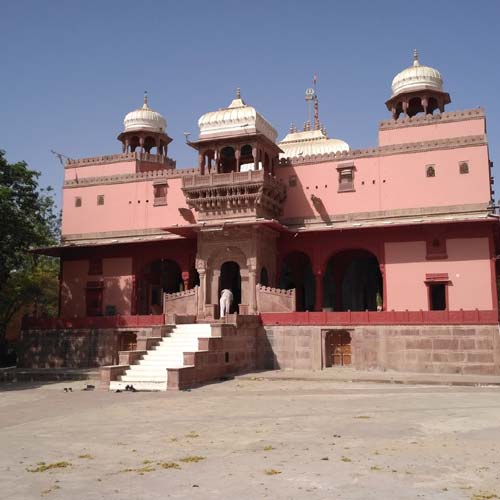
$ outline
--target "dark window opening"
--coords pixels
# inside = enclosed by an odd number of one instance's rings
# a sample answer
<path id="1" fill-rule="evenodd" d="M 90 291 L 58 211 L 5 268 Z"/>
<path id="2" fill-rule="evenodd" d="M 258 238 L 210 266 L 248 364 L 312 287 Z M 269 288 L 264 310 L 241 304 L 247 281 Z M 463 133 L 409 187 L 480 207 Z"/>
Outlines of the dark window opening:
<path id="1" fill-rule="evenodd" d="M 446 284 L 442 283 L 436 283 L 434 284 L 430 284 L 429 288 L 430 310 L 438 311 L 442 310 L 446 310 Z"/>
<path id="2" fill-rule="evenodd" d="M 426 169 L 426 176 L 429 177 L 435 177 L 436 173 L 435 172 L 435 167 L 432 165 L 428 165 Z"/>
<path id="3" fill-rule="evenodd" d="M 102 266 L 102 259 L 100 258 L 94 258 L 89 260 L 89 269 L 88 274 L 91 275 L 101 275 L 103 271 Z"/>
<path id="4" fill-rule="evenodd" d="M 337 169 L 339 176 L 339 181 L 338 192 L 343 192 L 354 191 L 354 175 L 355 167 L 353 163 L 348 164 L 340 165 Z"/>
<path id="5" fill-rule="evenodd" d="M 459 165 L 459 170 L 460 174 L 468 174 L 469 172 L 469 166 L 467 162 L 460 162 Z"/>
<path id="6" fill-rule="evenodd" d="M 97 198 L 97 205 L 104 205 L 104 195 L 98 195 Z"/>
<path id="7" fill-rule="evenodd" d="M 81 207 L 82 205 L 82 198 L 80 197 L 75 197 L 75 204 L 74 202 L 75 207 Z"/>
<path id="8" fill-rule="evenodd" d="M 154 204 L 155 206 L 160 205 L 166 205 L 167 203 L 167 184 L 158 184 L 154 185 Z"/>

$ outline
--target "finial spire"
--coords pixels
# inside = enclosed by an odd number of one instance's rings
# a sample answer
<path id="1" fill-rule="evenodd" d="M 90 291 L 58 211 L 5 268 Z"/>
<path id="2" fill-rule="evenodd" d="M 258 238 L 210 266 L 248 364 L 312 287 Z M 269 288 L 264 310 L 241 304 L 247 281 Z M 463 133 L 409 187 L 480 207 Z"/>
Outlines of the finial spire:
<path id="1" fill-rule="evenodd" d="M 144 91 L 144 103 L 143 107 L 148 107 L 148 92 L 146 91 Z"/>
<path id="2" fill-rule="evenodd" d="M 419 62 L 418 52 L 416 48 L 415 47 L 413 54 L 413 66 L 418 66 L 420 65 Z"/>
<path id="3" fill-rule="evenodd" d="M 236 99 L 241 99 L 241 92 L 239 86 L 236 90 Z"/>

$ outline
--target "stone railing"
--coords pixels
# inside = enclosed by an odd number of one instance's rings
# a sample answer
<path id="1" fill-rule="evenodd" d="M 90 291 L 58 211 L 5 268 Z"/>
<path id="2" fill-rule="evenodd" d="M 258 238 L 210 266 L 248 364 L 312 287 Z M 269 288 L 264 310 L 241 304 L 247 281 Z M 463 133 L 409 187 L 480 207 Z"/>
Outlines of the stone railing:
<path id="1" fill-rule="evenodd" d="M 188 290 L 175 293 L 164 293 L 164 314 L 167 315 L 197 315 L 198 299 L 198 293 L 199 287 L 195 286 L 194 288 Z"/>
<path id="2" fill-rule="evenodd" d="M 288 290 L 264 286 L 260 284 L 256 284 L 257 308 L 260 313 L 283 312 L 294 312 L 296 309 L 296 293 L 295 289 Z"/>
<path id="3" fill-rule="evenodd" d="M 380 121 L 379 124 L 379 130 L 384 130 L 403 127 L 414 126 L 420 126 L 430 124 L 451 122 L 482 118 L 486 116 L 483 108 L 477 108 L 475 109 L 461 110 L 450 112 L 446 112 L 439 114 L 430 114 L 411 117 L 403 117 L 396 120 L 392 119 Z"/>
<path id="4" fill-rule="evenodd" d="M 189 188 L 194 187 L 223 186 L 229 184 L 242 184 L 263 181 L 273 182 L 278 185 L 282 184 L 270 174 L 266 173 L 262 170 L 251 170 L 244 172 L 235 172 L 215 174 L 197 175 L 185 176 L 183 179 L 183 187 Z"/>
<path id="5" fill-rule="evenodd" d="M 170 158 L 164 155 L 160 155 L 138 152 L 127 152 L 129 153 L 124 153 L 76 159 L 69 159 L 66 161 L 65 168 L 72 168 L 76 167 L 96 165 L 114 163 L 126 161 L 135 160 L 164 165 L 168 168 L 174 169 L 176 166 L 176 162 Z"/>
<path id="6" fill-rule="evenodd" d="M 394 155 L 446 149 L 451 149 L 463 147 L 486 145 L 487 141 L 486 135 L 481 135 L 469 136 L 408 143 L 389 145 L 370 148 L 314 155 L 307 155 L 302 157 L 286 158 L 279 159 L 279 167 L 288 167 L 292 165 L 296 165 L 314 163 L 319 163 L 329 161 L 350 161 L 362 158 Z"/>
<path id="7" fill-rule="evenodd" d="M 98 176 L 89 177 L 67 180 L 64 183 L 64 187 L 76 187 L 107 184 L 115 184 L 155 180 L 177 178 L 194 174 L 199 170 L 195 169 L 172 169 L 163 169 L 138 172 L 121 174 Z"/>

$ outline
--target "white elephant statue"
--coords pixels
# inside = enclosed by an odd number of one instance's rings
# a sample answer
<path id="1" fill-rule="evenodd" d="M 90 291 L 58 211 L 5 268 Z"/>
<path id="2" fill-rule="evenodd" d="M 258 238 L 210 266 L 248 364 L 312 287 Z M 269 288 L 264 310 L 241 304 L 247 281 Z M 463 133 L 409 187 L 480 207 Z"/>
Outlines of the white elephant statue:
<path id="1" fill-rule="evenodd" d="M 220 304 L 220 316 L 222 319 L 225 315 L 229 314 L 230 310 L 233 300 L 233 293 L 228 289 L 224 289 L 221 291 Z"/>

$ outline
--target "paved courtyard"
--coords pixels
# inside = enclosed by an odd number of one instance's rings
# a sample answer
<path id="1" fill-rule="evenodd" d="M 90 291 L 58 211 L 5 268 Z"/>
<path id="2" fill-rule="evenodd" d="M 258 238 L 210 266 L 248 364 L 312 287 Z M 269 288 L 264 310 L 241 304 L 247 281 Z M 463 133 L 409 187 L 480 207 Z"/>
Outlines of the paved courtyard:
<path id="1" fill-rule="evenodd" d="M 50 498 L 55 499 L 262 499 L 430 499 L 469 500 L 500 499 L 500 387 L 454 387 L 342 382 L 325 380 L 265 380 L 256 375 L 176 393 L 115 393 L 103 391 L 81 391 L 86 382 L 0 385 L 0 497 L 10 500 Z"/>

